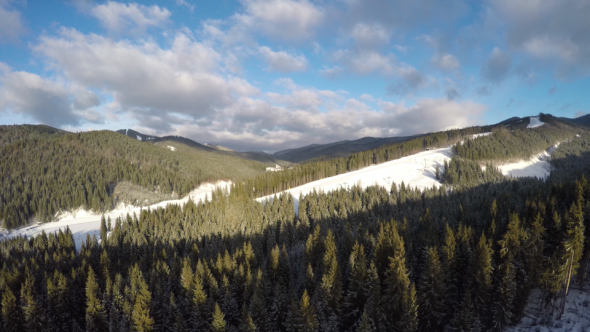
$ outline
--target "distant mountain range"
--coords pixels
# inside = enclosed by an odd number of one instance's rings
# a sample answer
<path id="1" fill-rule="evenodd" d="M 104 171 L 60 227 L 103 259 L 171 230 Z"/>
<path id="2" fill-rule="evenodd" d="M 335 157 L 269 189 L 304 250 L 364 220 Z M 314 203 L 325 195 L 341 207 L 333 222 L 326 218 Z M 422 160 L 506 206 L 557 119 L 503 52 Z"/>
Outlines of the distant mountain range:
<path id="1" fill-rule="evenodd" d="M 130 129 L 124 129 L 116 131 L 138 140 L 155 142 L 166 141 L 172 141 L 179 142 L 200 150 L 209 151 L 215 151 L 261 162 L 269 166 L 273 166 L 277 164 L 287 168 L 292 163 L 299 163 L 314 160 L 328 159 L 348 156 L 358 152 L 375 149 L 388 144 L 397 143 L 405 141 L 422 136 L 418 135 L 380 138 L 381 137 L 366 137 L 354 140 L 346 140 L 324 144 L 312 144 L 303 147 L 283 150 L 270 154 L 263 152 L 238 152 L 223 146 L 211 144 L 201 144 L 187 138 L 176 136 L 165 136 L 161 137 L 146 135 Z M 524 128 L 529 124 L 529 117 L 512 117 L 489 127 L 504 126 L 511 129 Z M 586 126 L 590 126 L 590 114 L 576 118 L 567 118 L 563 117 L 557 118 L 570 124 Z"/>
<path id="2" fill-rule="evenodd" d="M 146 135 L 131 129 L 121 129 L 116 132 L 141 141 L 154 143 L 159 142 L 163 142 L 167 141 L 181 143 L 196 149 L 205 151 L 234 156 L 246 159 L 257 161 L 262 163 L 269 167 L 273 167 L 278 164 L 283 167 L 289 167 L 293 165 L 290 161 L 286 161 L 270 154 L 262 152 L 238 152 L 223 146 L 211 144 L 202 144 L 181 136 L 162 136 L 162 137 L 151 135 Z"/>
<path id="3" fill-rule="evenodd" d="M 387 144 L 403 142 L 422 135 L 415 135 L 413 136 L 380 138 L 370 137 L 366 137 L 355 140 L 347 140 L 325 144 L 314 144 L 298 148 L 279 151 L 273 154 L 274 157 L 293 162 L 301 162 L 313 159 L 323 158 L 326 159 L 349 156 L 354 153 L 377 148 Z"/>

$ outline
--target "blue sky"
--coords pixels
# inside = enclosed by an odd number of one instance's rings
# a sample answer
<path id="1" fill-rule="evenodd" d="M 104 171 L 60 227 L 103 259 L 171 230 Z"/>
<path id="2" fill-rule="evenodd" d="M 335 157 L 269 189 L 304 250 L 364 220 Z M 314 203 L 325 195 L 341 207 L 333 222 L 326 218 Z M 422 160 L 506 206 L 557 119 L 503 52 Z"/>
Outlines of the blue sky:
<path id="1" fill-rule="evenodd" d="M 238 0 L 203 1 L 175 0 L 129 2 L 82 1 L 0 0 L 0 124 L 42 123 L 72 131 L 130 128 L 153 135 L 181 135 L 203 143 L 215 143 L 239 150 L 259 150 L 270 151 L 369 136 L 399 136 L 497 122 L 510 117 L 550 113 L 557 116 L 576 117 L 590 112 L 590 3 L 585 0 L 486 0 L 482 1 L 460 0 Z"/>

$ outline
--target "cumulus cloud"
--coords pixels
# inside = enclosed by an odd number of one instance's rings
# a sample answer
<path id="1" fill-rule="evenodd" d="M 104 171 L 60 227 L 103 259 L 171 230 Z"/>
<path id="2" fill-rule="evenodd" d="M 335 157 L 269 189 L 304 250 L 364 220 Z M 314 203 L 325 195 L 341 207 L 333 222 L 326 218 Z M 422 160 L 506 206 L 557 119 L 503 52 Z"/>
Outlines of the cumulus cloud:
<path id="1" fill-rule="evenodd" d="M 305 40 L 315 35 L 315 29 L 321 22 L 324 16 L 323 10 L 307 0 L 241 0 L 245 9 L 245 13 L 236 15 L 235 18 L 238 23 L 239 29 L 248 29 L 265 34 L 273 38 L 289 41 L 298 41 Z"/>
<path id="2" fill-rule="evenodd" d="M 93 107 L 99 104 L 98 98 L 93 92 L 84 90 L 78 87 L 71 87 L 62 82 L 43 78 L 36 74 L 19 71 L 14 72 L 10 71 L 3 74 L 0 78 L 1 87 L 0 94 L 0 111 L 7 111 L 24 114 L 41 123 L 59 127 L 70 125 L 79 125 L 82 121 L 97 122 L 101 121 L 101 116 Z"/>
<path id="3" fill-rule="evenodd" d="M 0 42 L 13 41 L 17 39 L 24 31 L 24 25 L 22 21 L 20 12 L 13 10 L 9 9 L 7 5 L 4 1 L 0 1 Z"/>
<path id="4" fill-rule="evenodd" d="M 96 5 L 92 8 L 91 12 L 100 22 L 102 26 L 111 32 L 138 34 L 145 33 L 146 29 L 150 27 L 160 27 L 168 23 L 171 13 L 166 8 L 162 8 L 156 5 L 150 6 L 139 5 L 136 3 L 125 4 L 117 2 L 109 1 L 105 4 Z"/>
<path id="5" fill-rule="evenodd" d="M 183 113 L 197 118 L 215 112 L 216 108 L 230 105 L 237 96 L 258 94 L 258 90 L 241 78 L 220 75 L 220 55 L 210 47 L 192 40 L 184 34 L 178 34 L 174 39 L 169 49 L 162 49 L 156 44 L 146 41 L 135 44 L 125 40 L 116 42 L 98 35 L 85 35 L 73 29 L 62 29 L 58 37 L 43 36 L 34 48 L 37 53 L 47 59 L 51 68 L 61 72 L 67 79 L 84 86 L 109 92 L 122 108 L 135 107 L 165 111 Z"/>
<path id="6" fill-rule="evenodd" d="M 384 45 L 388 43 L 391 36 L 390 32 L 383 26 L 376 23 L 370 24 L 360 23 L 356 23 L 353 27 L 350 33 L 351 38 L 353 39 L 357 47 L 367 48 L 371 48 L 378 47 Z"/>
<path id="7" fill-rule="evenodd" d="M 335 79 L 339 78 L 343 71 L 343 68 L 338 66 L 333 66 L 335 67 L 325 67 L 320 70 L 319 71 L 320 74 L 325 77 L 329 79 L 335 80 Z"/>
<path id="8" fill-rule="evenodd" d="M 289 108 L 259 99 L 243 98 L 222 112 L 223 116 L 205 125 L 189 124 L 176 127 L 176 134 L 188 136 L 198 141 L 215 142 L 239 150 L 246 150 L 255 148 L 269 151 L 297 147 L 315 143 L 325 143 L 368 136 L 383 137 L 406 135 L 473 125 L 479 122 L 481 115 L 485 108 L 483 105 L 467 101 L 463 102 L 451 101 L 446 99 L 424 99 L 409 108 L 402 103 L 380 102 L 380 110 L 373 110 L 361 100 L 353 98 L 346 99 L 340 106 L 323 111 L 312 108 L 307 109 Z"/>
<path id="9" fill-rule="evenodd" d="M 271 50 L 269 47 L 263 46 L 265 47 L 259 47 L 259 51 L 260 53 L 267 63 L 269 71 L 288 72 L 293 72 L 304 71 L 307 69 L 308 63 L 304 55 L 292 55 L 288 53 L 281 51 L 276 52 Z"/>
<path id="10" fill-rule="evenodd" d="M 194 11 L 195 5 L 191 4 L 184 0 L 175 0 L 175 1 L 178 6 L 182 6 L 187 8 L 191 13 Z"/>
<path id="11" fill-rule="evenodd" d="M 431 59 L 431 63 L 436 67 L 442 71 L 447 72 L 458 70 L 460 68 L 460 64 L 457 58 L 451 54 L 435 54 Z"/>
<path id="12" fill-rule="evenodd" d="M 503 81 L 507 76 L 512 66 L 512 59 L 507 53 L 503 52 L 497 48 L 494 48 L 482 69 L 482 74 L 483 78 L 493 83 L 499 83 Z"/>
<path id="13" fill-rule="evenodd" d="M 580 68 L 590 71 L 590 35 L 585 32 L 590 30 L 590 21 L 588 17 L 590 10 L 590 3 L 585 0 L 557 0 L 535 1 L 490 0 L 490 9 L 506 29 L 506 39 L 509 45 L 513 49 L 526 52 L 535 59 L 552 62 L 559 70 L 564 72 L 573 71 L 580 72 Z"/>

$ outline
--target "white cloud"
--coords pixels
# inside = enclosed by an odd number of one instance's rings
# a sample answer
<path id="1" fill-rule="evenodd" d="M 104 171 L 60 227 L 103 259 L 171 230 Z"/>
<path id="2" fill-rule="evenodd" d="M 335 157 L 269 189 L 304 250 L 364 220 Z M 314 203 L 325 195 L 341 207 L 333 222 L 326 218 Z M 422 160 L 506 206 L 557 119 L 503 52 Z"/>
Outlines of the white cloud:
<path id="1" fill-rule="evenodd" d="M 102 117 L 93 107 L 98 105 L 98 98 L 93 92 L 84 90 L 79 87 L 71 87 L 60 81 L 46 79 L 32 73 L 18 71 L 14 72 L 5 72 L 0 78 L 1 87 L 0 94 L 0 112 L 5 111 L 24 114 L 41 123 L 59 127 L 70 125 L 78 125 L 84 120 L 92 122 L 99 122 Z"/>
<path id="2" fill-rule="evenodd" d="M 343 68 L 338 66 L 333 66 L 335 67 L 325 67 L 320 70 L 319 69 L 319 73 L 327 78 L 334 80 L 335 79 L 339 78 L 343 71 Z"/>
<path id="3" fill-rule="evenodd" d="M 175 0 L 176 4 L 179 6 L 183 6 L 187 8 L 191 13 L 194 11 L 195 5 L 193 5 L 184 0 Z"/>
<path id="4" fill-rule="evenodd" d="M 24 25 L 22 21 L 20 12 L 14 10 L 10 10 L 6 7 L 4 2 L 0 0 L 0 41 L 13 41 L 17 39 L 24 31 Z"/>
<path id="5" fill-rule="evenodd" d="M 313 36 L 316 28 L 321 22 L 324 16 L 323 11 L 308 0 L 242 0 L 246 13 L 237 15 L 235 17 L 239 23 L 239 29 L 245 28 L 260 32 L 274 38 L 289 41 L 299 41 L 307 39 Z"/>
<path id="6" fill-rule="evenodd" d="M 483 78 L 491 82 L 496 83 L 500 83 L 505 79 L 509 72 L 512 66 L 512 60 L 510 56 L 506 53 L 497 48 L 494 48 L 482 69 L 482 74 Z"/>
<path id="7" fill-rule="evenodd" d="M 355 43 L 358 47 L 368 48 L 372 48 L 381 46 L 389 43 L 390 36 L 390 32 L 383 26 L 379 24 L 375 23 L 372 24 L 356 23 L 349 34 L 353 39 Z"/>
<path id="8" fill-rule="evenodd" d="M 263 46 L 265 47 L 259 47 L 259 51 L 268 64 L 268 70 L 272 71 L 285 72 L 293 72 L 304 71 L 307 69 L 308 63 L 304 55 L 292 55 L 288 53 L 282 51 L 276 52 L 272 51 L 269 47 Z"/>
<path id="9" fill-rule="evenodd" d="M 506 40 L 511 50 L 523 51 L 534 59 L 549 63 L 557 67 L 559 71 L 566 72 L 570 71 L 575 73 L 586 72 L 590 71 L 590 35 L 585 31 L 590 31 L 590 21 L 588 17 L 590 10 L 590 3 L 586 0 L 553 0 L 537 1 L 489 0 L 489 10 L 506 32 Z"/>
<path id="10" fill-rule="evenodd" d="M 146 29 L 150 27 L 159 27 L 163 26 L 169 22 L 169 18 L 171 14 L 166 8 L 161 8 L 155 5 L 149 7 L 135 3 L 126 4 L 110 1 L 105 4 L 97 5 L 91 9 L 92 14 L 99 19 L 101 25 L 111 32 L 122 33 L 140 34 L 145 33 Z"/>
<path id="11" fill-rule="evenodd" d="M 431 63 L 442 71 L 449 72 L 457 70 L 460 68 L 460 64 L 457 58 L 451 54 L 435 54 L 431 59 Z"/>
<path id="12" fill-rule="evenodd" d="M 477 124 L 485 108 L 483 105 L 468 101 L 460 102 L 445 99 L 425 99 L 410 107 L 381 101 L 380 110 L 371 110 L 365 103 L 353 98 L 345 100 L 340 107 L 321 112 L 315 109 L 296 109 L 275 105 L 270 101 L 266 101 L 248 98 L 242 98 L 235 104 L 225 109 L 217 120 L 205 125 L 188 124 L 176 127 L 176 134 L 188 136 L 198 141 L 216 142 L 240 150 L 254 149 L 273 150 L 297 147 L 315 143 L 326 143 L 369 136 L 384 137 L 407 135 L 467 126 Z"/>
<path id="13" fill-rule="evenodd" d="M 93 89 L 102 90 L 112 95 L 123 109 L 136 108 L 154 109 L 162 111 L 183 113 L 196 118 L 210 114 L 218 108 L 230 105 L 236 97 L 257 94 L 258 90 L 242 79 L 230 76 L 223 76 L 218 73 L 222 70 L 221 56 L 209 46 L 194 41 L 182 34 L 177 35 L 169 49 L 162 49 L 156 44 L 147 41 L 136 44 L 124 40 L 116 42 L 98 35 L 85 35 L 75 30 L 62 29 L 58 37 L 43 36 L 34 48 L 35 52 L 47 59 L 50 67 L 62 73 L 68 79 L 77 84 Z"/>

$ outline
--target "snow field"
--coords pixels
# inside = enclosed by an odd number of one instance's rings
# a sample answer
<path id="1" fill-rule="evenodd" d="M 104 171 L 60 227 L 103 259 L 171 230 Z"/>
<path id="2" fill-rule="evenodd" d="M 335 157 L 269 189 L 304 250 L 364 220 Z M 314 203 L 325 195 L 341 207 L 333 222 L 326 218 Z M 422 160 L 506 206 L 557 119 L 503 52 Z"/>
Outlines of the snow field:
<path id="1" fill-rule="evenodd" d="M 528 125 L 527 124 L 527 128 L 536 128 L 541 126 L 545 124 L 544 122 L 541 122 L 539 117 L 530 117 L 530 121 Z"/>
<path id="2" fill-rule="evenodd" d="M 181 199 L 164 201 L 145 207 L 140 207 L 132 205 L 120 204 L 113 210 L 104 214 L 79 209 L 74 211 L 65 212 L 58 216 L 58 220 L 53 222 L 43 224 L 24 227 L 10 232 L 4 237 L 0 236 L 0 240 L 3 238 L 11 238 L 19 236 L 24 236 L 28 237 L 40 235 L 44 230 L 47 234 L 64 230 L 69 227 L 74 237 L 76 248 L 79 252 L 82 242 L 86 240 L 87 235 L 91 236 L 96 235 L 100 240 L 100 225 L 101 217 L 104 215 L 107 220 L 110 216 L 113 226 L 117 217 L 125 218 L 128 213 L 131 217 L 134 213 L 139 217 L 141 210 L 163 208 L 170 204 L 179 205 L 183 205 L 190 199 L 196 202 L 210 200 L 214 191 L 218 188 L 225 190 L 229 190 L 232 182 L 220 181 L 214 184 L 207 183 L 190 192 L 187 196 Z"/>
<path id="3" fill-rule="evenodd" d="M 568 331 L 577 332 L 586 332 L 590 331 L 590 285 L 588 282 L 582 289 L 572 283 L 570 287 L 569 293 L 566 298 L 565 308 L 563 316 L 559 317 L 561 312 L 557 305 L 554 311 L 551 305 L 545 307 L 542 303 L 542 293 L 538 288 L 532 291 L 527 305 L 524 311 L 524 315 L 520 322 L 515 326 L 506 328 L 507 332 L 533 331 L 542 332 L 547 332 L 551 331 L 558 332 L 564 332 Z"/>
<path id="4" fill-rule="evenodd" d="M 559 145 L 558 143 L 546 151 L 545 151 L 535 156 L 528 160 L 523 160 L 518 162 L 497 166 L 505 176 L 517 178 L 522 177 L 536 177 L 540 179 L 546 179 L 550 174 L 551 170 L 551 166 L 548 161 L 549 161 L 552 153 Z"/>

